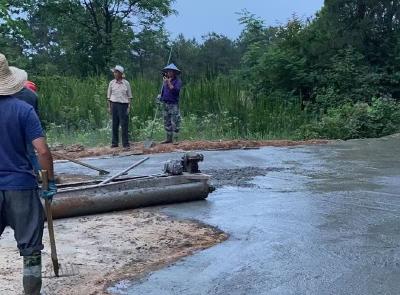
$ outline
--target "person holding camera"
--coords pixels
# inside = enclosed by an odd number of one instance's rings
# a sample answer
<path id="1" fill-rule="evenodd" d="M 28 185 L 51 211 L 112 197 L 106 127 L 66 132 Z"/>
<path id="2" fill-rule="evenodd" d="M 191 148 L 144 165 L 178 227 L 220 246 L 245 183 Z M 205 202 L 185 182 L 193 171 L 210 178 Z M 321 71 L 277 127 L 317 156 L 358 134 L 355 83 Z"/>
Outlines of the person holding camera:
<path id="1" fill-rule="evenodd" d="M 163 78 L 163 85 L 162 90 L 160 96 L 160 100 L 163 104 L 163 108 L 164 128 L 166 132 L 166 140 L 163 141 L 162 144 L 172 143 L 176 144 L 178 140 L 178 136 L 180 129 L 181 118 L 180 114 L 179 105 L 179 99 L 180 91 L 182 86 L 182 82 L 178 77 L 181 72 L 172 62 L 162 70 Z"/>

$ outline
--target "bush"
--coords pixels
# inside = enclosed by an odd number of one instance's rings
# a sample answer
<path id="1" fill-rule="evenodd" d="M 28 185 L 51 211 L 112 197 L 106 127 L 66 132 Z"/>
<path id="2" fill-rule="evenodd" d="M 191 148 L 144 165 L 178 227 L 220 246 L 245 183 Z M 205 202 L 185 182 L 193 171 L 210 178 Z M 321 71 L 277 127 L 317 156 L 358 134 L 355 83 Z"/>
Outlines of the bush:
<path id="1" fill-rule="evenodd" d="M 303 138 L 351 139 L 358 138 L 380 137 L 400 131 L 400 104 L 390 98 L 373 98 L 371 104 L 360 102 L 353 104 L 348 102 L 339 107 L 331 108 L 322 116 L 320 121 L 316 124 L 307 124 L 302 126 L 299 130 L 299 136 Z"/>

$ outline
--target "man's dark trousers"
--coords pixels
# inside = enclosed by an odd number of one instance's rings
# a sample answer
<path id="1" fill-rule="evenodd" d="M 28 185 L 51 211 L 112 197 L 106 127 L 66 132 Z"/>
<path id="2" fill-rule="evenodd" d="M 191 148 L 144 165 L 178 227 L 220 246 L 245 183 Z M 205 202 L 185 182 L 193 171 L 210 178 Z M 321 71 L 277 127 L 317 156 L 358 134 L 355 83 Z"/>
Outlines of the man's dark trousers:
<path id="1" fill-rule="evenodd" d="M 39 295 L 42 286 L 41 263 L 41 251 L 43 247 L 42 241 L 44 224 L 44 214 L 42 205 L 39 199 L 37 188 L 32 190 L 0 191 L 0 237 L 8 224 L 14 230 L 14 234 L 20 254 L 23 258 L 23 280 L 24 294 L 29 295 Z"/>
<path id="2" fill-rule="evenodd" d="M 122 136 L 122 143 L 123 147 L 129 147 L 128 122 L 129 124 L 128 113 L 128 103 L 121 103 L 111 102 L 112 120 L 112 146 L 118 146 L 119 138 L 119 126 L 121 126 Z"/>

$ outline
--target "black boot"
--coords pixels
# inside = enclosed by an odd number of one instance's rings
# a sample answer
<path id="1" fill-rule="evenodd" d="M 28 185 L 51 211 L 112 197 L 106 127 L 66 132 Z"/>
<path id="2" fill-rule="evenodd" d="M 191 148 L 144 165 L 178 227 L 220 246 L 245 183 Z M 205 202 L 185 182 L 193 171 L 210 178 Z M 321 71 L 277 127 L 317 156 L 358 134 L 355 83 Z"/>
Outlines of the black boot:
<path id="1" fill-rule="evenodd" d="M 172 143 L 172 139 L 173 137 L 172 133 L 169 133 L 168 131 L 166 140 L 162 141 L 161 144 L 165 144 Z"/>
<path id="2" fill-rule="evenodd" d="M 173 138 L 173 143 L 174 145 L 178 145 L 178 133 L 174 133 Z"/>
<path id="3" fill-rule="evenodd" d="M 40 295 L 41 288 L 42 284 L 41 263 L 41 253 L 35 253 L 30 256 L 23 256 L 23 286 L 25 295 Z"/>

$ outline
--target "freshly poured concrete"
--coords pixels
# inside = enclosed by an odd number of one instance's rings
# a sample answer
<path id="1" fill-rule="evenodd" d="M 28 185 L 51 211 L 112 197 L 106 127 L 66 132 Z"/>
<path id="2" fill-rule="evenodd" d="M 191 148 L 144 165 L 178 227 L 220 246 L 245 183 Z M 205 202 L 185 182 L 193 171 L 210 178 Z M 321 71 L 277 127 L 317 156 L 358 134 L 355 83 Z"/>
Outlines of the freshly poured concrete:
<path id="1" fill-rule="evenodd" d="M 195 219 L 218 227 L 231 235 L 226 242 L 187 258 L 165 269 L 155 272 L 138 282 L 120 284 L 111 290 L 119 294 L 299 294 L 400 294 L 400 135 L 389 138 L 351 141 L 326 145 L 291 148 L 265 148 L 258 150 L 215 152 L 205 152 L 205 162 L 201 164 L 202 169 L 227 169 L 252 167 L 269 168 L 266 175 L 255 177 L 253 187 L 225 186 L 210 195 L 208 201 L 169 206 L 161 210 L 177 217 Z M 92 164 L 108 170 L 117 167 L 122 170 L 140 157 L 131 157 L 88 161 Z M 161 167 L 160 162 L 172 157 L 178 158 L 180 154 L 154 155 L 150 161 L 136 170 L 135 174 L 159 173 Z M 60 172 L 71 168 L 71 164 L 61 163 L 55 167 Z"/>

